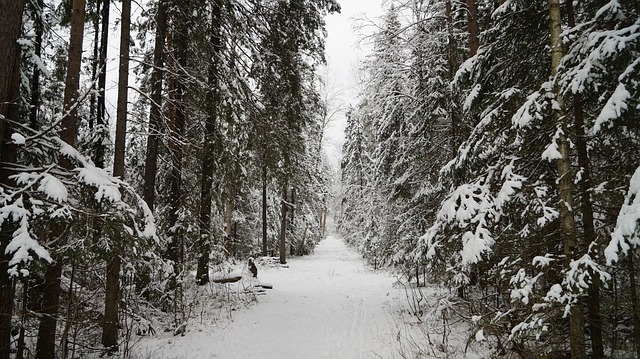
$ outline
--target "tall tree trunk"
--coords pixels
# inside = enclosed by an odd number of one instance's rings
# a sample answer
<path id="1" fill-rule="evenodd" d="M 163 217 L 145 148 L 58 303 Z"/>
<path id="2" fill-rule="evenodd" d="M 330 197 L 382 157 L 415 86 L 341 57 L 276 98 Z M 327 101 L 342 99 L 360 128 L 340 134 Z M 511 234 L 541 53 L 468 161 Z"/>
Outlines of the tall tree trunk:
<path id="1" fill-rule="evenodd" d="M 153 213 L 155 204 L 155 195 L 158 155 L 158 147 L 162 117 L 162 86 L 164 70 L 163 71 L 165 51 L 164 47 L 167 28 L 166 6 L 164 0 L 157 1 L 156 26 L 156 32 L 155 37 L 153 67 L 151 77 L 151 88 L 149 121 L 145 161 L 143 191 L 143 198 Z M 151 281 L 149 268 L 142 267 L 139 274 L 136 278 L 136 288 L 137 292 L 142 294 L 145 299 L 150 300 L 150 292 L 146 289 Z"/>
<path id="2" fill-rule="evenodd" d="M 92 22 L 94 34 L 91 67 L 91 80 L 93 89 L 96 88 L 98 72 L 99 52 L 100 28 L 100 17 L 97 15 L 100 14 L 101 4 L 100 0 L 95 2 L 95 15 Z M 88 123 L 89 129 L 93 130 L 96 119 L 96 107 L 97 97 L 95 91 L 92 91 L 90 95 L 89 104 L 89 116 Z"/>
<path id="3" fill-rule="evenodd" d="M 469 43 L 470 57 L 475 56 L 479 47 L 479 34 L 478 13 L 477 6 L 475 0 L 466 0 L 467 10 L 467 29 L 469 33 Z"/>
<path id="4" fill-rule="evenodd" d="M 594 226 L 594 215 L 593 208 L 590 196 L 591 184 L 590 178 L 591 174 L 584 125 L 582 102 L 581 96 L 577 94 L 574 100 L 574 123 L 576 135 L 576 149 L 578 157 L 578 164 L 582 171 L 582 178 L 580 182 L 580 191 L 582 192 L 581 203 L 581 211 L 583 224 L 584 240 L 587 246 L 596 242 L 596 234 Z M 602 330 L 602 318 L 600 312 L 600 288 L 601 284 L 600 279 L 597 274 L 591 271 L 592 282 L 588 291 L 586 301 L 588 312 L 589 330 L 591 341 L 592 353 L 593 359 L 604 359 L 604 350 Z"/>
<path id="5" fill-rule="evenodd" d="M 235 255 L 235 249 L 233 234 L 233 222 L 234 200 L 234 177 L 235 163 L 234 155 L 235 157 L 234 132 L 232 116 L 228 116 L 227 129 L 227 146 L 228 158 L 226 166 L 227 168 L 227 173 L 225 187 L 225 247 L 230 257 Z"/>
<path id="6" fill-rule="evenodd" d="M 583 172 L 581 181 L 582 203 L 581 209 L 583 220 L 585 242 L 588 246 L 596 241 L 596 233 L 594 227 L 594 215 L 590 192 L 592 184 L 590 178 L 591 174 L 585 130 L 582 98 L 580 94 L 576 94 L 574 100 L 574 123 L 576 134 L 576 146 L 578 157 L 578 163 Z M 602 318 L 600 312 L 600 279 L 593 271 L 591 275 L 593 279 L 588 291 L 587 302 L 589 325 L 589 330 L 591 339 L 592 355 L 594 359 L 602 359 L 605 357 L 604 350 L 602 329 Z M 572 1 L 567 2 L 568 22 L 571 28 L 576 27 L 573 5 Z"/>
<path id="7" fill-rule="evenodd" d="M 457 63 L 456 48 L 455 39 L 453 31 L 453 22 L 452 5 L 451 0 L 446 0 L 445 5 L 445 11 L 447 23 L 448 39 L 448 65 L 449 79 L 453 79 L 458 66 Z M 449 91 L 452 97 L 450 113 L 451 121 L 450 135 L 451 143 L 451 158 L 455 158 L 459 144 L 457 139 L 459 135 L 458 134 L 460 119 L 453 103 L 453 92 Z"/>
<path id="8" fill-rule="evenodd" d="M 60 135 L 61 139 L 71 146 L 76 146 L 78 128 L 77 123 L 77 106 L 81 65 L 82 59 L 82 43 L 84 32 L 85 4 L 85 0 L 73 0 L 67 68 L 67 72 L 65 82 L 64 100 L 63 109 L 64 113 L 61 123 L 62 127 Z M 72 169 L 72 163 L 65 156 L 61 156 L 59 161 L 62 166 L 67 169 Z"/>
<path id="9" fill-rule="evenodd" d="M 268 256 L 267 237 L 267 167 L 264 163 L 262 166 L 262 252 L 263 256 Z"/>
<path id="10" fill-rule="evenodd" d="M 168 84 L 170 100 L 169 107 L 169 119 L 170 139 L 169 147 L 172 165 L 170 174 L 169 215 L 169 228 L 176 228 L 179 221 L 179 214 L 181 209 L 182 189 L 183 149 L 182 145 L 185 122 L 184 85 L 175 74 L 186 67 L 186 59 L 188 42 L 186 29 L 182 28 L 183 24 L 178 24 L 174 30 L 175 52 L 169 59 L 169 66 L 173 74 L 169 75 Z M 168 258 L 174 262 L 174 275 L 178 275 L 181 270 L 182 264 L 183 243 L 182 234 L 174 231 L 170 235 L 170 242 L 168 246 Z M 168 37 L 169 53 L 171 44 L 172 37 Z M 188 9 L 181 12 L 188 13 Z"/>
<path id="11" fill-rule="evenodd" d="M 283 184 L 282 193 L 281 221 L 280 235 L 279 242 L 279 258 L 281 264 L 286 264 L 286 234 L 287 214 L 287 210 L 288 206 L 287 201 L 287 191 L 288 185 L 286 179 Z"/>
<path id="12" fill-rule="evenodd" d="M 219 70 L 220 62 L 220 55 L 222 43 L 221 38 L 221 6 L 219 1 L 213 1 L 211 12 L 211 23 L 209 43 L 213 52 L 213 61 L 209 62 L 208 73 L 208 80 L 209 90 L 207 94 L 207 117 L 205 125 L 205 149 L 202 159 L 202 174 L 200 206 L 200 239 L 199 248 L 200 254 L 198 262 L 196 278 L 197 284 L 202 285 L 209 283 L 209 257 L 211 249 L 211 231 L 212 189 L 213 185 L 215 141 L 216 128 L 220 115 L 220 74 Z M 229 237 L 231 227 L 224 230 Z"/>
<path id="13" fill-rule="evenodd" d="M 59 261 L 48 267 L 45 273 L 42 300 L 41 318 L 38 333 L 38 339 L 36 347 L 36 353 L 35 358 L 40 359 L 55 358 L 57 317 L 60 303 L 60 279 L 62 271 L 62 263 Z"/>
<path id="14" fill-rule="evenodd" d="M 25 355 L 24 355 L 26 348 L 25 338 L 26 330 L 26 326 L 29 315 L 28 303 L 29 297 L 29 278 L 25 278 L 23 281 L 22 296 L 22 305 L 21 322 L 19 335 L 18 340 L 16 354 L 16 359 L 24 359 Z"/>
<path id="15" fill-rule="evenodd" d="M 106 107 L 105 91 L 106 85 L 106 70 L 108 43 L 109 27 L 110 0 L 102 0 L 103 5 L 101 11 L 101 18 L 102 22 L 99 57 L 98 70 L 98 82 L 97 86 L 98 94 L 97 99 L 96 122 L 98 130 L 97 134 L 98 136 L 95 146 L 95 155 L 93 160 L 97 167 L 104 167 L 105 147 L 104 138 L 107 134 Z"/>
<path id="16" fill-rule="evenodd" d="M 124 179 L 125 171 L 126 131 L 127 119 L 128 89 L 129 71 L 130 30 L 131 12 L 131 0 L 122 0 L 120 52 L 116 128 L 114 150 L 113 176 Z M 107 267 L 105 293 L 105 306 L 104 323 L 102 335 L 102 342 L 103 346 L 113 351 L 117 350 L 118 342 L 118 305 L 120 297 L 120 280 L 121 258 L 123 247 L 121 234 L 116 234 L 113 239 L 115 243 L 107 261 Z"/>
<path id="17" fill-rule="evenodd" d="M 573 179 L 571 172 L 570 150 L 568 140 L 566 136 L 569 125 L 569 121 L 566 116 L 565 105 L 559 86 L 556 85 L 554 90 L 555 94 L 555 99 L 559 106 L 554 112 L 554 119 L 558 124 L 561 131 L 557 143 L 561 158 L 557 160 L 558 175 L 559 181 L 560 202 L 559 209 L 564 252 L 566 259 L 566 265 L 567 270 L 574 255 L 574 251 L 577 246 L 575 221 L 572 210 L 573 206 Z M 562 58 L 564 55 L 561 36 L 561 17 L 559 0 L 548 0 L 550 21 L 549 26 L 551 45 L 551 77 L 555 77 Z M 585 359 L 586 355 L 582 308 L 578 302 L 571 306 L 569 317 L 569 330 L 572 359 Z"/>
<path id="18" fill-rule="evenodd" d="M 71 146 L 76 146 L 77 136 L 77 106 L 82 55 L 82 43 L 84 31 L 85 5 L 85 0 L 73 0 L 72 9 L 66 78 L 63 105 L 63 117 L 61 123 L 61 130 L 60 139 Z M 36 348 L 36 358 L 43 359 L 55 357 L 55 332 L 60 295 L 60 277 L 63 263 L 59 260 L 47 268 L 45 275 L 45 288 L 43 293 L 44 313 L 38 332 L 38 340 Z M 59 162 L 62 167 L 72 171 L 73 167 L 71 160 L 64 156 L 59 156 Z M 63 237 L 65 229 L 63 224 L 58 224 L 53 228 L 59 238 Z"/>
<path id="19" fill-rule="evenodd" d="M 162 116 L 161 112 L 162 90 L 164 58 L 164 48 L 167 23 L 166 13 L 164 0 L 157 1 L 156 28 L 156 32 L 155 37 L 153 66 L 151 77 L 151 99 L 149 119 L 149 124 L 145 162 L 144 183 L 144 200 L 152 211 L 154 210 L 155 200 L 155 189 L 157 169 L 158 145 Z"/>
<path id="20" fill-rule="evenodd" d="M 633 250 L 630 250 L 628 254 L 629 258 L 628 259 L 631 296 L 632 308 L 632 315 L 634 330 L 633 328 L 634 344 L 636 352 L 636 358 L 640 358 L 640 302 L 637 294 L 636 281 L 636 270 L 634 262 L 634 258 L 635 254 Z"/>
<path id="21" fill-rule="evenodd" d="M 41 72 L 40 67 L 34 64 L 31 78 L 30 99 L 29 120 L 31 128 L 35 130 L 38 128 L 38 115 L 40 104 L 40 78 Z M 42 47 L 44 26 L 40 15 L 43 10 L 44 6 L 43 0 L 37 0 L 34 5 L 35 5 L 33 16 L 36 37 L 35 40 L 35 44 L 34 53 L 38 58 L 41 57 L 42 51 Z"/>
<path id="22" fill-rule="evenodd" d="M 596 241 L 596 233 L 594 227 L 594 215 L 590 192 L 592 186 L 590 177 L 591 175 L 590 164 L 587 147 L 587 140 L 585 132 L 584 117 L 582 98 L 581 94 L 576 94 L 574 100 L 573 106 L 574 116 L 574 124 L 576 135 L 576 148 L 578 159 L 578 164 L 582 171 L 582 178 L 580 182 L 580 191 L 582 192 L 581 203 L 581 211 L 583 223 L 584 239 L 587 246 Z M 591 272 L 592 282 L 589 288 L 586 301 L 588 312 L 589 330 L 591 341 L 592 355 L 594 359 L 604 359 L 604 350 L 602 330 L 602 318 L 600 312 L 600 279 L 595 273 Z M 572 29 L 576 26 L 572 0 L 566 3 L 568 18 L 568 24 Z"/>
<path id="23" fill-rule="evenodd" d="M 25 4 L 23 0 L 0 0 L 0 47 L 0 99 L 0 185 L 4 186 L 10 184 L 9 175 L 13 172 L 7 167 L 16 162 L 16 147 L 11 145 L 11 126 L 9 120 L 16 121 L 18 117 L 20 64 L 20 48 L 17 42 L 21 35 L 22 19 Z M 5 250 L 13 236 L 14 224 L 4 220 L 0 228 L 0 359 L 8 359 L 11 354 L 10 342 L 11 328 L 11 320 L 13 312 L 14 298 L 13 281 L 8 272 L 8 263 L 12 256 L 10 252 L 6 254 Z"/>
<path id="24" fill-rule="evenodd" d="M 292 188 L 291 191 L 288 211 L 290 212 L 290 220 L 289 218 L 290 223 L 289 223 L 292 233 L 295 229 L 295 221 L 294 223 L 295 217 L 294 215 L 295 211 L 295 188 Z M 292 241 L 290 244 L 290 252 L 291 256 L 295 255 L 295 245 Z"/>

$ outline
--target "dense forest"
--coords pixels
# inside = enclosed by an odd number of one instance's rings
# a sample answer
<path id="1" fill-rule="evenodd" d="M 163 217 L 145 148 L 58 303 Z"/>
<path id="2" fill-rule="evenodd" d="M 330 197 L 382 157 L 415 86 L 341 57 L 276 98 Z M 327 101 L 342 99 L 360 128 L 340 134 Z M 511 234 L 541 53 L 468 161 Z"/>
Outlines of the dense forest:
<path id="1" fill-rule="evenodd" d="M 211 276 L 250 257 L 275 257 L 283 265 L 288 257 L 309 254 L 324 235 L 328 212 L 333 211 L 341 235 L 375 268 L 392 271 L 419 286 L 448 287 L 456 320 L 468 323 L 470 341 L 484 342 L 495 358 L 640 358 L 640 96 L 640 3 L 636 0 L 437 0 L 385 1 L 386 12 L 371 39 L 374 49 L 363 63 L 359 97 L 348 109 L 339 198 L 331 199 L 333 172 L 322 153 L 325 130 L 335 112 L 318 69 L 324 64 L 325 15 L 341 11 L 336 0 L 87 0 L 0 0 L 0 358 L 76 358 L 112 355 L 131 357 L 132 338 L 167 329 L 179 334 L 203 297 L 193 295 L 216 279 Z M 117 88 L 110 88 L 107 74 L 117 74 Z M 118 61 L 110 61 L 107 50 L 118 51 Z M 211 302 L 226 300 L 203 291 Z M 151 318 L 162 318 L 164 328 L 156 327 Z"/>
<path id="2" fill-rule="evenodd" d="M 131 335 L 154 331 L 146 315 L 165 315 L 170 329 L 178 330 L 193 309 L 185 297 L 185 290 L 210 283 L 210 269 L 251 256 L 277 256 L 285 264 L 288 255 L 306 255 L 323 235 L 329 181 L 328 168 L 320 153 L 328 108 L 320 92 L 322 81 L 315 72 L 324 62 L 325 15 L 341 9 L 334 0 L 155 0 L 132 4 L 132 0 L 0 0 L 0 129 L 2 162 L 0 180 L 0 358 L 76 358 L 118 352 L 126 357 Z M 117 74 L 117 89 L 108 88 L 108 69 Z M 108 48 L 119 50 L 118 61 L 109 61 Z M 115 112 L 107 109 L 115 101 Z"/>
<path id="3" fill-rule="evenodd" d="M 376 267 L 393 268 L 420 286 L 438 284 L 448 287 L 457 312 L 472 328 L 471 340 L 488 342 L 494 357 L 541 358 L 640 358 L 640 304 L 638 279 L 640 254 L 640 2 L 633 0 L 528 1 L 524 0 L 411 1 L 391 1 L 374 39 L 374 50 L 365 63 L 360 101 L 350 108 L 342 165 L 341 233 Z"/>

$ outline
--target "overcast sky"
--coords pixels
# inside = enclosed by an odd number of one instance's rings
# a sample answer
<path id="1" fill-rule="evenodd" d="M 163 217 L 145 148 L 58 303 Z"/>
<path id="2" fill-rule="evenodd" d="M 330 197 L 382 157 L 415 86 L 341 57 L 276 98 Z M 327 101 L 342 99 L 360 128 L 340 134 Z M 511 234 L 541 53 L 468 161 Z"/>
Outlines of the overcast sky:
<path id="1" fill-rule="evenodd" d="M 326 41 L 326 51 L 328 67 L 323 75 L 328 77 L 328 90 L 334 93 L 338 93 L 343 105 L 351 104 L 356 105 L 358 70 L 361 62 L 370 51 L 370 44 L 366 41 L 361 41 L 374 31 L 373 21 L 377 23 L 383 12 L 381 4 L 382 0 L 338 0 L 341 6 L 341 13 L 328 15 L 326 19 L 326 27 L 328 34 Z M 331 161 L 336 162 L 340 160 L 338 151 L 344 140 L 344 129 L 346 122 L 343 112 L 329 127 L 326 134 L 325 149 Z"/>

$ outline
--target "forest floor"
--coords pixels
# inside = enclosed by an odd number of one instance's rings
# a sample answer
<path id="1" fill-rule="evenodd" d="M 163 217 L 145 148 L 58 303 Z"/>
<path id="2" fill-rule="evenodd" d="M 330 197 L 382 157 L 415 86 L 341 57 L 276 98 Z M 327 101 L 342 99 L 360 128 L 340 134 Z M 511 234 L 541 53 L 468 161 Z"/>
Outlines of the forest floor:
<path id="1" fill-rule="evenodd" d="M 135 346 L 141 358 L 185 359 L 216 358 L 232 359 L 271 358 L 283 359 L 294 358 L 318 359 L 323 358 L 403 358 L 444 357 L 461 351 L 467 336 L 454 337 L 449 328 L 443 330 L 442 312 L 448 295 L 434 287 L 423 288 L 419 291 L 407 290 L 396 277 L 382 271 L 373 271 L 365 266 L 362 259 L 337 236 L 331 234 L 319 244 L 312 255 L 289 259 L 287 267 L 263 266 L 259 269 L 258 278 L 261 283 L 274 286 L 255 297 L 257 303 L 230 309 L 221 308 L 217 316 L 203 313 L 187 327 L 184 336 L 163 333 L 143 339 Z M 425 323 L 423 318 L 432 318 L 433 323 Z M 420 309 L 421 315 L 411 315 Z"/>

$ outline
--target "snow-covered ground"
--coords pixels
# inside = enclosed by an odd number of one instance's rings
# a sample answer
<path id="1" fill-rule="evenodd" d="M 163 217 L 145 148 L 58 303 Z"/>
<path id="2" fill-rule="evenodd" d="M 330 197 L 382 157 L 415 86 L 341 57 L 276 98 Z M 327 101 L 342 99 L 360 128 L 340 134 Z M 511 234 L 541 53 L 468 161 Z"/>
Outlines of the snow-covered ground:
<path id="1" fill-rule="evenodd" d="M 423 357 L 416 348 L 412 348 L 411 341 L 421 342 L 427 340 L 424 332 L 425 324 L 410 323 L 411 317 L 408 312 L 407 290 L 398 285 L 397 278 L 385 272 L 377 272 L 366 268 L 361 258 L 337 236 L 329 236 L 315 248 L 315 254 L 289 260 L 288 268 L 274 267 L 261 268 L 258 275 L 260 281 L 274 286 L 262 295 L 257 296 L 257 303 L 229 311 L 224 318 L 206 319 L 187 325 L 185 336 L 175 336 L 171 333 L 160 333 L 154 337 L 144 339 L 136 346 L 142 358 L 167 359 L 181 358 L 188 359 L 211 358 L 238 359 L 261 358 L 294 359 Z M 429 290 L 422 304 L 436 300 L 437 293 Z M 431 331 L 432 339 L 439 338 L 438 333 Z"/>

